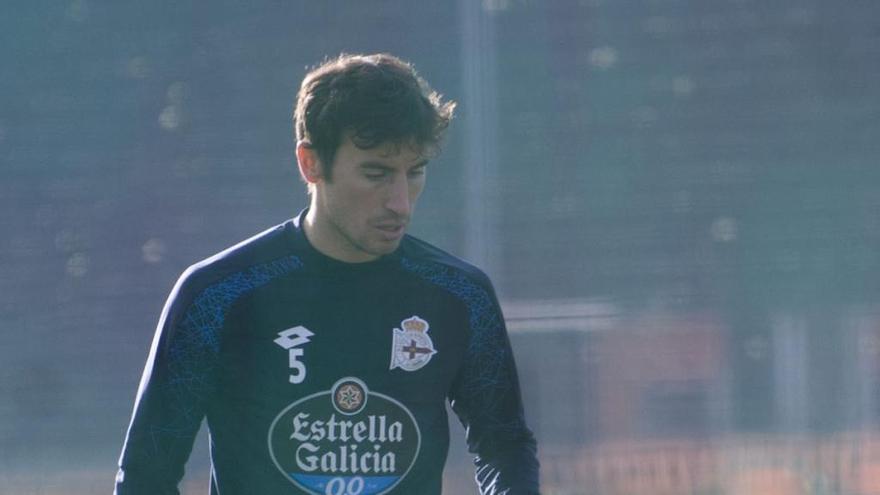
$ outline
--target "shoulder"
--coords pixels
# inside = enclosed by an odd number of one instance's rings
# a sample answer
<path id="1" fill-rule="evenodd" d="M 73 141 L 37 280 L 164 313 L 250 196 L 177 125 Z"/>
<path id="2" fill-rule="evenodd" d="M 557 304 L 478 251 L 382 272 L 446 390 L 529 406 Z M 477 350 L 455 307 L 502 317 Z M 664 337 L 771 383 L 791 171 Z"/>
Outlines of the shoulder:
<path id="1" fill-rule="evenodd" d="M 212 288 L 230 296 L 269 282 L 273 279 L 295 270 L 301 266 L 301 261 L 294 251 L 290 240 L 293 227 L 289 221 L 268 229 L 192 265 L 187 268 L 180 277 L 174 289 L 174 297 L 192 299 Z"/>
<path id="2" fill-rule="evenodd" d="M 406 270 L 421 278 L 455 292 L 474 290 L 493 292 L 492 284 L 489 278 L 482 270 L 466 261 L 416 237 L 407 235 L 401 245 L 400 254 L 401 266 Z"/>
<path id="3" fill-rule="evenodd" d="M 454 297 L 466 309 L 469 327 L 477 347 L 484 345 L 495 345 L 496 340 L 492 340 L 504 334 L 504 324 L 501 308 L 489 277 L 479 268 L 430 244 L 408 235 L 402 245 L 400 262 L 403 269 L 412 275 Z"/>

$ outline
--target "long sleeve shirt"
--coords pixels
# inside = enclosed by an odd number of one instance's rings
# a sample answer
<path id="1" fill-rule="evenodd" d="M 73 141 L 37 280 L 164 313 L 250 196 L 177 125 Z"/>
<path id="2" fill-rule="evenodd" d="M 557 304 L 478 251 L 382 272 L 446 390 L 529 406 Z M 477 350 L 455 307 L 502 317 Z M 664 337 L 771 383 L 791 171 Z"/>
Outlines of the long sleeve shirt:
<path id="1" fill-rule="evenodd" d="M 211 495 L 295 494 L 342 495 L 405 494 L 439 495 L 449 439 L 445 402 L 449 402 L 466 429 L 468 449 L 475 456 L 476 480 L 482 494 L 538 494 L 538 469 L 535 441 L 525 423 L 515 365 L 500 308 L 489 279 L 476 268 L 414 237 L 406 236 L 394 253 L 366 263 L 348 264 L 325 256 L 310 246 L 298 218 L 283 223 L 189 268 L 176 284 L 163 310 L 141 382 L 117 474 L 116 495 L 175 495 L 199 425 L 206 419 L 210 434 Z"/>

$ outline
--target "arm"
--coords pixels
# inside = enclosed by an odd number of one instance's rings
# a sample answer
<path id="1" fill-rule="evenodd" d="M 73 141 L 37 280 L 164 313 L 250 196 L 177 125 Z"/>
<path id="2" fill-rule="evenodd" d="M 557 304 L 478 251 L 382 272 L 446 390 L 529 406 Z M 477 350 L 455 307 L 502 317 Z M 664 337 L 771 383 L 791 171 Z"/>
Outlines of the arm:
<path id="1" fill-rule="evenodd" d="M 213 387 L 213 378 L 218 348 L 216 336 L 202 297 L 192 299 L 184 274 L 171 294 L 161 316 L 138 391 L 133 415 L 120 459 L 115 491 L 115 495 L 178 495 L 177 486 L 184 473 L 184 467 L 205 412 L 206 403 Z"/>
<path id="2" fill-rule="evenodd" d="M 475 455 L 476 479 L 482 495 L 538 495 L 538 465 L 535 439 L 525 423 L 517 375 L 509 340 L 500 307 L 487 279 L 485 287 L 480 287 L 469 301 L 470 338 L 464 362 L 450 393 L 451 406 L 466 428 L 469 451 Z"/>

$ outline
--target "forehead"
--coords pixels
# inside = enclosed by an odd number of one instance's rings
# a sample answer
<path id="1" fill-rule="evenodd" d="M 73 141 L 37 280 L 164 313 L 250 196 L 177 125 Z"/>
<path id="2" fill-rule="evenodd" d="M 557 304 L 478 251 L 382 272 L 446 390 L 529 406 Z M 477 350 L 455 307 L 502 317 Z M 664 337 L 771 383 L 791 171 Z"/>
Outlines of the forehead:
<path id="1" fill-rule="evenodd" d="M 386 164 L 410 165 L 423 162 L 428 160 L 425 147 L 418 144 L 413 140 L 383 142 L 376 146 L 368 148 L 358 147 L 347 135 L 343 140 L 337 152 L 337 161 L 355 162 L 355 165 L 367 162 L 376 162 Z"/>

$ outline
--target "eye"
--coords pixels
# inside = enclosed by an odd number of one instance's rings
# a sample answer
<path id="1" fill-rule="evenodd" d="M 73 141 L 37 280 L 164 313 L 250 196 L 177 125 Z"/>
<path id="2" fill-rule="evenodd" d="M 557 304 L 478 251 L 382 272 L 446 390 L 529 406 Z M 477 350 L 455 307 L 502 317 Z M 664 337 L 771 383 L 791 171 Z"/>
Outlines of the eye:
<path id="1" fill-rule="evenodd" d="M 387 177 L 387 172 L 379 170 L 380 171 L 374 171 L 372 170 L 365 173 L 364 175 L 367 179 L 374 180 L 381 180 Z"/>
<path id="2" fill-rule="evenodd" d="M 409 172 L 410 177 L 417 177 L 422 176 L 424 175 L 426 171 L 426 167 L 422 166 L 423 167 L 418 167 L 411 170 Z"/>

